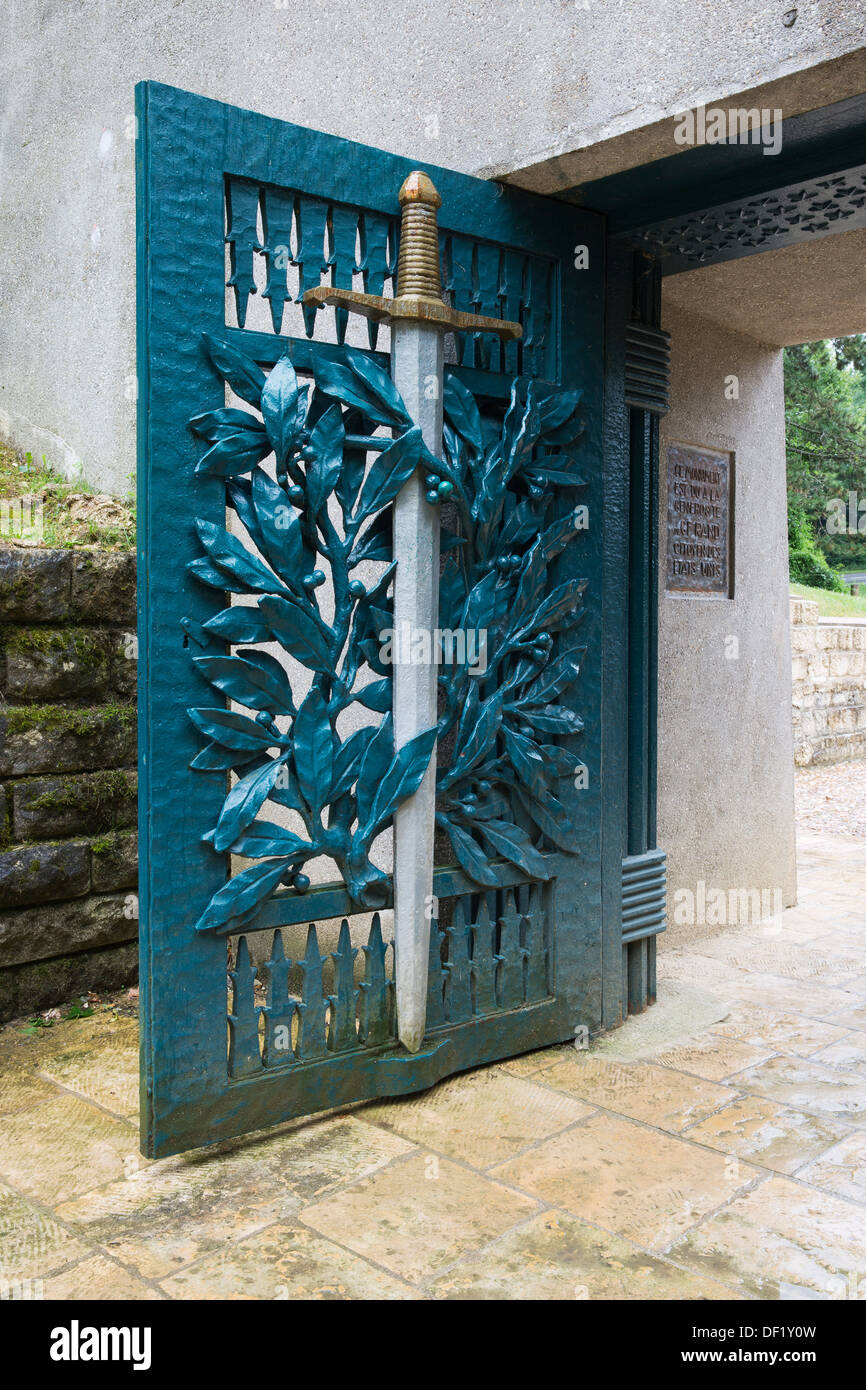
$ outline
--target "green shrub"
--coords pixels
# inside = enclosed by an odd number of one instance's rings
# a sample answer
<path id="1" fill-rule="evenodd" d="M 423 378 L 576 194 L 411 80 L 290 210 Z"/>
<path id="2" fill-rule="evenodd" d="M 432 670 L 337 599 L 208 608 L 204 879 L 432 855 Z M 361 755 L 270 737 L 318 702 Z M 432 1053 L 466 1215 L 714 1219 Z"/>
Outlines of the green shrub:
<path id="1" fill-rule="evenodd" d="M 838 572 L 832 568 L 818 545 L 804 510 L 789 498 L 788 520 L 789 562 L 790 579 L 795 582 L 840 593 L 846 592 L 846 588 Z"/>

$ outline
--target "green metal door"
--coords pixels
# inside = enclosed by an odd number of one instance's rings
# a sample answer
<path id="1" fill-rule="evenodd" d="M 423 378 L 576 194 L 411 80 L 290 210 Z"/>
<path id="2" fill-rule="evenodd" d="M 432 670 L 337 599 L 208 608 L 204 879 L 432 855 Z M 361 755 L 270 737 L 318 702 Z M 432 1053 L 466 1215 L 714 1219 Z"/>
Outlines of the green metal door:
<path id="1" fill-rule="evenodd" d="M 299 302 L 319 284 L 392 293 L 398 246 L 397 190 L 413 166 L 408 160 L 148 82 L 138 88 L 139 522 L 143 1150 L 157 1157 L 353 1100 L 420 1090 L 448 1073 L 597 1030 L 621 1017 L 623 856 L 627 853 L 626 583 L 629 517 L 626 404 L 618 399 L 607 426 L 616 437 L 603 470 L 605 247 L 602 217 L 429 165 L 442 199 L 439 238 L 444 286 L 454 308 L 522 323 L 519 344 L 473 334 L 447 348 L 443 458 L 412 454 L 412 427 L 388 387 L 387 330 Z M 380 641 L 389 615 L 389 508 L 396 476 L 422 465 L 442 516 L 441 629 L 487 633 L 486 657 L 475 648 L 441 667 L 437 838 L 426 1037 L 417 1056 L 395 1042 L 388 818 L 418 769 L 396 759 L 388 728 L 389 676 Z M 647 883 L 631 862 L 625 892 L 645 903 Z"/>

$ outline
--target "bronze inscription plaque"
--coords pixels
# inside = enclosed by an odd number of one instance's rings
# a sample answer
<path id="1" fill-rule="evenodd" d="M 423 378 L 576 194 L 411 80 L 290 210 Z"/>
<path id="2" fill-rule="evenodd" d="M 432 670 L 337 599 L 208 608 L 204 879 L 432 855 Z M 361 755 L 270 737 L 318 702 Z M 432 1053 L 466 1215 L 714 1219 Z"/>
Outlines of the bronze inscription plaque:
<path id="1" fill-rule="evenodd" d="M 731 585 L 733 518 L 733 463 L 731 455 L 708 448 L 671 444 L 667 453 L 667 544 L 666 589 L 671 592 L 732 597 Z"/>

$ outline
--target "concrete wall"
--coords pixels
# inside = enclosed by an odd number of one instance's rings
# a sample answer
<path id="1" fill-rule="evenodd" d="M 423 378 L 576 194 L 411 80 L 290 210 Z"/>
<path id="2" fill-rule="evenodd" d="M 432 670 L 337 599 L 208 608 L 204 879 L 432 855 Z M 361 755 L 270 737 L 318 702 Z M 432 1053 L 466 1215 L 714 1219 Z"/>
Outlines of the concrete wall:
<path id="1" fill-rule="evenodd" d="M 134 310 L 133 87 L 140 78 L 160 80 L 271 115 L 470 172 L 549 168 L 558 187 L 575 181 L 575 168 L 558 164 L 564 153 L 647 129 L 687 107 L 774 82 L 789 83 L 793 105 L 820 105 L 847 93 L 852 79 L 848 57 L 863 43 L 865 0 L 818 0 L 798 5 L 796 23 L 786 28 L 781 0 L 658 0 L 651 6 L 632 0 L 488 0 L 412 6 L 401 0 L 259 0 L 151 0 L 7 0 L 0 23 L 0 90 L 4 91 L 0 144 L 0 303 L 0 435 L 71 473 L 80 466 L 91 482 L 123 492 L 134 469 Z M 675 151 L 667 126 L 657 149 L 633 141 L 623 158 L 634 163 Z M 803 87 L 800 74 L 817 74 Z"/>
<path id="2" fill-rule="evenodd" d="M 669 853 L 669 907 L 673 908 L 680 888 L 699 896 L 700 888 L 779 890 L 786 906 L 795 900 L 793 778 L 782 352 L 663 304 L 663 325 L 672 335 L 672 407 L 662 425 L 662 456 L 659 690 L 659 845 Z M 708 445 L 734 454 L 736 476 L 734 594 L 732 599 L 673 596 L 664 591 L 666 528 L 665 450 L 669 441 Z M 678 925 L 671 915 L 665 945 L 716 929 L 699 922 Z M 739 399 L 725 399 L 725 377 L 738 377 Z"/>
<path id="3" fill-rule="evenodd" d="M 866 757 L 866 621 L 819 620 L 817 603 L 795 599 L 791 601 L 794 755 L 797 766 L 817 766 Z"/>

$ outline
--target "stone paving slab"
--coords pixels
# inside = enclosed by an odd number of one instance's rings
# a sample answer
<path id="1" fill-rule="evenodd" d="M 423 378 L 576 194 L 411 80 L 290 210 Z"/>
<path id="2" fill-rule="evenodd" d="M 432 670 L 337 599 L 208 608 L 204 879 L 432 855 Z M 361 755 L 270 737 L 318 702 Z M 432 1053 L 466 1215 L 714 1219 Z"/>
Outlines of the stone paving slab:
<path id="1" fill-rule="evenodd" d="M 323 1301 L 360 1300 L 413 1300 L 420 1297 L 419 1292 L 365 1260 L 302 1227 L 277 1224 L 259 1232 L 237 1246 L 208 1257 L 187 1270 L 164 1281 L 163 1288 L 168 1297 L 216 1300 L 247 1299 Z"/>
<path id="2" fill-rule="evenodd" d="M 739 1197 L 708 1221 L 700 1224 L 671 1247 L 669 1254 L 704 1277 L 716 1278 L 760 1299 L 842 1298 L 850 1296 L 851 1287 L 858 1288 L 866 1273 L 866 1229 L 861 1215 L 848 1203 L 824 1192 L 820 1194 L 787 1178 L 775 1176 Z"/>
<path id="3" fill-rule="evenodd" d="M 832 1067 L 851 1074 L 859 1074 L 866 1080 L 866 1034 L 856 1033 L 832 1043 L 813 1054 L 813 1060 L 826 1066 Z"/>
<path id="4" fill-rule="evenodd" d="M 713 1025 L 730 1016 L 730 1006 L 704 988 L 684 984 L 663 974 L 657 981 L 657 1006 L 629 1018 L 627 1027 L 615 1029 L 594 1039 L 592 1047 L 593 1055 L 628 1062 L 654 1058 L 666 1049 L 691 1042 Z"/>
<path id="5" fill-rule="evenodd" d="M 646 1253 L 625 1240 L 562 1211 L 547 1211 L 528 1221 L 435 1280 L 429 1289 L 435 1298 L 450 1300 L 539 1300 L 640 1299 L 649 1300 L 728 1299 L 733 1295 L 731 1289 L 713 1280 L 694 1275 L 666 1260 Z"/>
<path id="6" fill-rule="evenodd" d="M 167 1295 L 136 1277 L 112 1259 L 99 1255 L 94 1255 L 47 1278 L 44 1282 L 43 1297 L 47 1300 L 65 1301 L 84 1298 L 94 1301 L 162 1301 Z"/>
<path id="7" fill-rule="evenodd" d="M 44 1278 L 54 1270 L 87 1253 L 87 1247 L 48 1213 L 34 1206 L 12 1189 L 3 1185 L 0 1189 L 0 1280 L 7 1285 L 16 1281 Z"/>
<path id="8" fill-rule="evenodd" d="M 814 832 L 825 831 L 835 835 L 841 827 L 847 836 L 866 836 L 866 761 L 861 758 L 840 766 L 819 767 L 812 769 L 798 769 L 795 776 L 795 790 L 799 824 Z"/>
<path id="9" fill-rule="evenodd" d="M 643 1121 L 664 1130 L 677 1133 L 688 1125 L 728 1103 L 737 1094 L 729 1088 L 668 1068 L 646 1063 L 623 1063 L 585 1053 L 574 1053 L 543 1074 L 544 1083 L 556 1089 L 568 1092 L 615 1114 Z"/>
<path id="10" fill-rule="evenodd" d="M 304 1223 L 411 1282 L 422 1283 L 434 1276 L 438 1270 L 484 1245 L 538 1211 L 537 1200 L 432 1153 L 418 1154 L 342 1191 L 331 1198 L 302 1210 Z"/>
<path id="11" fill-rule="evenodd" d="M 273 1222 L 294 1218 L 303 1204 L 346 1182 L 365 1176 L 396 1157 L 413 1151 L 412 1146 L 399 1138 L 350 1117 L 294 1123 L 265 1138 L 221 1146 L 219 1152 L 204 1150 L 144 1166 L 139 1171 L 55 1209 L 59 1218 L 94 1245 L 105 1248 L 139 1274 L 156 1280 Z"/>
<path id="12" fill-rule="evenodd" d="M 855 1001 L 847 1006 L 843 1006 L 835 1013 L 829 1016 L 827 1021 L 838 1027 L 858 1031 L 866 1031 L 866 1004 L 859 1004 Z"/>
<path id="13" fill-rule="evenodd" d="M 120 1179 L 139 1164 L 137 1128 L 124 1119 L 88 1104 L 87 1100 L 59 1091 L 51 1100 L 4 1118 L 0 1143 L 0 1179 L 25 1195 L 51 1206 L 70 1199 L 102 1184 Z"/>
<path id="14" fill-rule="evenodd" d="M 734 1080 L 735 1074 L 772 1056 L 772 1050 L 765 1046 L 755 1046 L 738 1039 L 721 1037 L 714 1033 L 686 1044 L 659 1052 L 655 1060 L 661 1065 L 697 1076 L 710 1081 L 722 1082 L 728 1079 Z"/>
<path id="15" fill-rule="evenodd" d="M 427 1092 L 401 1100 L 365 1107 L 363 1117 L 420 1144 L 483 1169 L 506 1159 L 592 1113 L 589 1106 L 554 1089 L 545 1089 L 493 1067 L 453 1078 Z M 534 1074 L 544 1079 L 552 1073 L 547 1068 Z"/>
<path id="16" fill-rule="evenodd" d="M 824 1153 L 828 1145 L 850 1134 L 846 1125 L 746 1094 L 711 1116 L 689 1127 L 683 1137 L 782 1173 L 792 1173 L 802 1168 L 808 1160 Z"/>
<path id="17" fill-rule="evenodd" d="M 862 950 L 848 949 L 821 950 L 813 939 L 809 944 L 770 937 L 757 940 L 744 939 L 741 930 L 700 943 L 699 955 L 721 960 L 736 968 L 793 980 L 820 980 L 823 985 L 850 987 L 849 982 L 863 972 Z"/>
<path id="18" fill-rule="evenodd" d="M 866 1078 L 825 1066 L 816 1060 L 777 1056 L 759 1066 L 747 1069 L 736 1078 L 741 1089 L 824 1117 L 838 1119 L 857 1126 L 866 1125 Z"/>
<path id="19" fill-rule="evenodd" d="M 597 1114 L 564 1134 L 493 1170 L 491 1175 L 548 1203 L 632 1240 L 651 1251 L 660 1251 L 698 1220 L 728 1202 L 739 1187 L 761 1175 L 744 1164 L 732 1165 L 721 1155 L 610 1114 Z"/>
<path id="20" fill-rule="evenodd" d="M 68 1047 L 60 1048 L 46 1058 L 38 1074 L 43 1080 L 57 1084 L 95 1103 L 104 1109 L 133 1120 L 137 1127 L 139 1111 L 139 1072 L 136 1030 L 122 1030 L 119 1035 L 100 1039 L 98 1049 L 92 1041 L 72 1042 Z"/>
<path id="21" fill-rule="evenodd" d="M 135 1120 L 137 1056 L 135 1021 L 108 1010 L 31 1032 L 14 1025 L 0 1031 L 0 1279 L 5 1289 L 35 1279 L 46 1299 L 495 1300 L 842 1298 L 866 1286 L 866 878 L 862 838 L 801 835 L 801 900 L 773 928 L 746 926 L 659 953 L 659 1005 L 583 1051 L 559 1045 L 448 1080 L 422 1095 L 351 1108 L 155 1163 L 140 1158 Z"/>
<path id="22" fill-rule="evenodd" d="M 815 1021 L 802 1015 L 782 1013 L 751 1004 L 739 1004 L 732 1007 L 726 1019 L 710 1028 L 709 1035 L 734 1038 L 754 1048 L 767 1049 L 772 1053 L 780 1053 L 806 1057 L 814 1055 L 829 1044 L 842 1041 L 850 1037 L 851 1033 L 843 1027 Z"/>
<path id="23" fill-rule="evenodd" d="M 30 1072 L 21 1072 L 4 1067 L 0 1072 L 0 1124 L 5 1116 L 14 1116 L 30 1110 L 43 1103 L 57 1098 L 57 1090 L 49 1082 Z"/>
<path id="24" fill-rule="evenodd" d="M 559 1044 L 533 1052 L 527 1053 L 505 1060 L 497 1065 L 508 1074 L 519 1077 L 527 1077 L 535 1075 L 553 1065 L 562 1058 L 566 1049 L 571 1044 Z"/>
<path id="25" fill-rule="evenodd" d="M 861 1203 L 866 1203 L 866 1133 L 861 1132 L 852 1134 L 802 1169 L 798 1175 L 801 1180 L 811 1185 Z"/>

